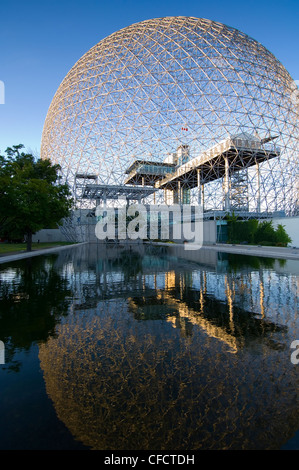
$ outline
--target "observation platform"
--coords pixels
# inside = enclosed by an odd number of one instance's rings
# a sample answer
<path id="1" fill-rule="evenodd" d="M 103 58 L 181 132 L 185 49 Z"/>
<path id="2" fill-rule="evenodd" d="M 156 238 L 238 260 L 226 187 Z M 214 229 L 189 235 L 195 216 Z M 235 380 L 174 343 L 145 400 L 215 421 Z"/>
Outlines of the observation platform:
<path id="1" fill-rule="evenodd" d="M 175 172 L 177 165 L 174 163 L 164 163 L 152 161 L 137 160 L 124 172 L 129 175 L 126 179 L 124 183 L 127 184 L 139 185 L 152 186 L 164 176 L 165 177 Z"/>
<path id="2" fill-rule="evenodd" d="M 88 184 L 84 186 L 81 197 L 83 199 L 90 199 L 107 202 L 105 200 L 118 200 L 119 198 L 123 198 L 127 200 L 140 200 L 153 194 L 156 190 L 155 188 L 149 187 L 126 186 L 122 185 L 114 185 Z"/>
<path id="3" fill-rule="evenodd" d="M 268 143 L 276 138 L 275 136 L 264 139 L 260 139 L 249 134 L 244 133 L 236 136 L 230 136 L 202 153 L 198 156 L 180 165 L 165 163 L 150 162 L 137 160 L 125 171 L 129 175 L 124 184 L 151 185 L 157 189 L 173 189 L 180 185 L 187 189 L 191 189 L 203 184 L 222 178 L 227 177 L 239 171 L 272 159 L 280 155 L 280 150 L 273 145 Z"/>

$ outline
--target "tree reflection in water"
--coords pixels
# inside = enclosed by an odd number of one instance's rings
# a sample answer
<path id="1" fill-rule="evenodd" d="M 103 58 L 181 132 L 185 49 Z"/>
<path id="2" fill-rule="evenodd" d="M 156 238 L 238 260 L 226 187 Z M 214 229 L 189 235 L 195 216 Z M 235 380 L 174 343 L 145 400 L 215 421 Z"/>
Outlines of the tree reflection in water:
<path id="1" fill-rule="evenodd" d="M 0 323 L 1 339 L 5 344 L 6 369 L 18 371 L 21 365 L 14 357 L 16 350 L 28 351 L 33 343 L 43 342 L 55 334 L 56 324 L 60 321 L 61 317 L 67 313 L 70 301 L 70 291 L 67 280 L 60 275 L 55 268 L 56 255 L 51 255 L 46 260 L 42 257 L 36 257 L 13 263 L 9 268 L 3 267 L 0 274 Z"/>

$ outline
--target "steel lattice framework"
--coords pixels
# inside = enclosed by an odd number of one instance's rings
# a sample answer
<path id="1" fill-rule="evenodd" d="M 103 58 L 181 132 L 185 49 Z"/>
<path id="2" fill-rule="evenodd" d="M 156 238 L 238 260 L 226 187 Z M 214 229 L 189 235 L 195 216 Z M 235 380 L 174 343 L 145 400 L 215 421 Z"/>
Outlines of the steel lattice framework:
<path id="1" fill-rule="evenodd" d="M 124 185 L 153 187 L 155 196 L 162 195 L 166 202 L 201 202 L 206 210 L 236 209 L 269 213 L 281 210 L 290 215 L 298 213 L 298 152 L 299 148 L 298 103 L 298 90 L 294 81 L 280 62 L 261 44 L 234 28 L 209 20 L 190 17 L 166 17 L 137 23 L 112 34 L 90 49 L 72 68 L 59 87 L 48 110 L 42 137 L 41 156 L 61 165 L 63 178 L 74 188 L 82 188 L 78 195 L 81 204 L 85 186 L 92 184 L 117 186 Z M 78 175 L 81 184 L 76 186 Z"/>

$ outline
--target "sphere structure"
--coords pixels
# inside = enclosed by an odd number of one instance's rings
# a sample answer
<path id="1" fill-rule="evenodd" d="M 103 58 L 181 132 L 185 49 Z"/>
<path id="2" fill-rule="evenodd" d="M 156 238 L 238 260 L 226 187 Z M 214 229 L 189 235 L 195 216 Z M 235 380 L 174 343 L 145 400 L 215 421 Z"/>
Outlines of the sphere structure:
<path id="1" fill-rule="evenodd" d="M 185 202 L 198 201 L 198 187 L 204 194 L 200 200 L 206 210 L 240 209 L 262 212 L 284 211 L 288 216 L 298 212 L 298 114 L 298 90 L 294 81 L 280 62 L 260 43 L 234 28 L 209 20 L 190 17 L 166 17 L 143 21 L 113 33 L 93 47 L 74 65 L 57 90 L 47 114 L 42 135 L 41 156 L 61 165 L 63 178 L 75 189 L 79 174 L 81 187 L 93 181 L 100 185 L 149 186 L 164 197 L 167 192 L 177 193 L 182 184 L 185 189 Z M 189 161 L 193 171 L 187 168 Z M 172 202 L 184 200 L 172 198 Z"/>

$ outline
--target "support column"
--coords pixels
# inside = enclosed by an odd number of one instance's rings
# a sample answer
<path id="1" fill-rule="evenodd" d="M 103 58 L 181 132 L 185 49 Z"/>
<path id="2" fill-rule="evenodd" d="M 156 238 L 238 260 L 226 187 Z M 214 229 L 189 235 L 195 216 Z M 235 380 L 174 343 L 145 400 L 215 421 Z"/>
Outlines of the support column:
<path id="1" fill-rule="evenodd" d="M 260 189 L 260 169 L 259 164 L 256 160 L 256 168 L 257 186 L 257 209 L 256 207 L 257 212 L 260 212 L 261 210 L 261 206 Z"/>
<path id="2" fill-rule="evenodd" d="M 204 186 L 201 182 L 201 171 L 198 167 L 197 172 L 197 178 L 198 196 L 198 204 L 201 205 L 204 210 Z"/>
<path id="3" fill-rule="evenodd" d="M 198 204 L 201 205 L 202 203 L 201 185 L 201 181 L 200 170 L 198 167 L 197 172 L 197 179 L 198 195 Z"/>
<path id="4" fill-rule="evenodd" d="M 182 182 L 178 181 L 178 202 L 179 204 L 183 203 L 180 201 L 182 200 L 181 195 L 181 183 Z"/>
<path id="5" fill-rule="evenodd" d="M 229 174 L 229 161 L 227 157 L 224 157 L 225 162 L 225 166 L 224 185 L 224 192 L 225 210 L 228 211 L 230 210 L 230 201 Z"/>

